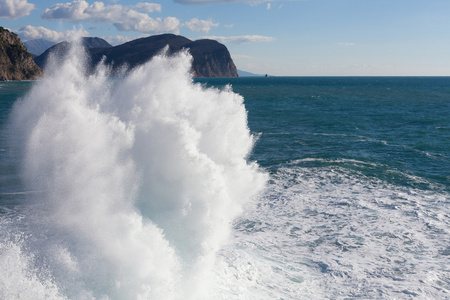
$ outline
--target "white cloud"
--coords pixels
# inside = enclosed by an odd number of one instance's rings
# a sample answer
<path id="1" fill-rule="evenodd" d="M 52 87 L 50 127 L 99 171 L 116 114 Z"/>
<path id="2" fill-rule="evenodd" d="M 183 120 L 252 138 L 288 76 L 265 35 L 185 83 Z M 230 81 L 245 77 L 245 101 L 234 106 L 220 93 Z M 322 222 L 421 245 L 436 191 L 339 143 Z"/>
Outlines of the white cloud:
<path id="1" fill-rule="evenodd" d="M 125 31 L 135 31 L 145 33 L 153 33 L 168 32 L 179 33 L 180 21 L 174 17 L 168 17 L 163 19 L 157 18 L 152 18 L 146 14 L 139 12 L 132 8 L 148 11 L 160 11 L 162 7 L 158 4 L 146 3 L 138 3 L 137 5 L 128 7 L 119 4 L 111 5 L 106 5 L 102 2 L 95 2 L 91 5 L 83 0 L 78 0 L 73 2 L 57 4 L 45 10 L 42 14 L 42 18 L 48 20 L 55 20 L 60 19 L 73 22 L 82 21 L 88 21 L 98 23 L 113 23 L 118 30 Z"/>
<path id="2" fill-rule="evenodd" d="M 233 36 L 229 37 L 219 36 L 207 36 L 202 38 L 204 38 L 216 40 L 222 43 L 233 43 L 240 44 L 244 43 L 265 42 L 270 42 L 274 40 L 276 40 L 272 37 L 268 37 L 256 35 L 247 35 L 245 36 Z"/>
<path id="3" fill-rule="evenodd" d="M 34 4 L 26 2 L 28 1 L 26 0 L 0 0 L 0 17 L 2 17 L 8 19 L 16 19 L 25 16 L 29 15 L 35 8 Z"/>
<path id="4" fill-rule="evenodd" d="M 178 33 L 179 31 L 180 23 L 178 19 L 174 17 L 167 17 L 163 19 L 158 18 L 154 19 L 147 16 L 147 18 L 143 18 L 135 12 L 129 11 L 122 19 L 120 23 L 114 23 L 114 26 L 120 31 L 135 31 L 145 33 L 154 33 L 169 32 Z"/>
<path id="5" fill-rule="evenodd" d="M 184 26 L 188 27 L 191 30 L 195 32 L 205 32 L 205 33 L 209 32 L 212 27 L 216 27 L 219 26 L 219 23 L 215 23 L 211 20 L 213 19 L 205 20 L 200 20 L 196 18 L 194 18 L 184 24 Z"/>
<path id="6" fill-rule="evenodd" d="M 266 9 L 269 10 L 271 9 L 271 3 L 267 3 L 267 5 Z"/>
<path id="7" fill-rule="evenodd" d="M 135 9 L 139 11 L 153 12 L 158 11 L 156 12 L 161 12 L 162 8 L 163 7 L 159 4 L 153 3 L 140 2 L 134 6 L 134 10 Z"/>
<path id="8" fill-rule="evenodd" d="M 83 20 L 88 18 L 88 15 L 83 12 L 90 6 L 86 1 L 75 1 L 71 3 L 59 3 L 47 9 L 42 13 L 41 18 L 49 20 L 63 19 L 70 20 Z M 100 2 L 95 2 L 93 6 L 98 4 L 99 5 L 105 5 Z"/>
<path id="9" fill-rule="evenodd" d="M 41 26 L 37 27 L 28 25 L 15 32 L 21 39 L 25 41 L 35 39 L 44 39 L 56 42 L 59 42 L 65 40 L 69 41 L 74 39 L 78 37 L 89 36 L 89 32 L 81 30 L 67 30 L 63 32 L 59 32 L 51 30 Z"/>

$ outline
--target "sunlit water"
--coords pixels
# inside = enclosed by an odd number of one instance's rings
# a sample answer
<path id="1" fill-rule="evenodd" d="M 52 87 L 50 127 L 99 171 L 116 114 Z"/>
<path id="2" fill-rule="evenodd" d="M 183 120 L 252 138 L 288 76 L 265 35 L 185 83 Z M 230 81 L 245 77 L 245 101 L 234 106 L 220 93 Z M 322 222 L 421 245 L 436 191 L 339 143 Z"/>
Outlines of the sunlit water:
<path id="1" fill-rule="evenodd" d="M 161 56 L 120 79 L 111 80 L 103 68 L 90 77 L 86 75 L 76 48 L 69 61 L 59 66 L 50 66 L 45 79 L 34 83 L 0 83 L 1 118 L 0 255 L 0 298 L 11 299 L 444 299 L 450 297 L 450 194 L 450 78 L 289 78 L 192 79 L 189 74 L 190 57 L 185 53 L 170 57 Z"/>

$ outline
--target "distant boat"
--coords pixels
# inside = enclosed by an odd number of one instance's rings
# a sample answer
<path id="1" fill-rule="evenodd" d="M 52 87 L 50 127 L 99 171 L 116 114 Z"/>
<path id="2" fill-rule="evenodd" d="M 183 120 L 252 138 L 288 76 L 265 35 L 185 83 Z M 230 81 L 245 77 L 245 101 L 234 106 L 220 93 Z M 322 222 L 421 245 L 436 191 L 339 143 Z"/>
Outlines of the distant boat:
<path id="1" fill-rule="evenodd" d="M 265 74 L 265 77 L 268 77 L 268 74 Z"/>

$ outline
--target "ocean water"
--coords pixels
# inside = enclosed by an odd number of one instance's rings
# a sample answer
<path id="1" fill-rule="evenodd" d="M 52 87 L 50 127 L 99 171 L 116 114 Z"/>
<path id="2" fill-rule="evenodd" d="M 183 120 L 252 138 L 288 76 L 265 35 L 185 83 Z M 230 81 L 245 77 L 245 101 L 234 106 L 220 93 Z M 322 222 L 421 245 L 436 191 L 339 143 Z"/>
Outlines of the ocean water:
<path id="1" fill-rule="evenodd" d="M 109 79 L 107 68 L 101 67 L 92 75 L 86 75 L 81 50 L 75 47 L 64 63 L 49 65 L 44 79 L 36 82 L 0 82 L 0 299 L 450 299 L 450 77 L 293 77 L 192 79 L 189 74 L 190 56 L 184 52 L 172 57 L 160 56 L 122 78 Z"/>

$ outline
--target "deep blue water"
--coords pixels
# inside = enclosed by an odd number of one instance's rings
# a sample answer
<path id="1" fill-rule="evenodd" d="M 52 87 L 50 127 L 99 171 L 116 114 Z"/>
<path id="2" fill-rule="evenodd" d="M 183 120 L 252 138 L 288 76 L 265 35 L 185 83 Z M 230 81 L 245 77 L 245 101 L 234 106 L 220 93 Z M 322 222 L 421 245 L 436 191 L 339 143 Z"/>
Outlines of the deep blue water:
<path id="1" fill-rule="evenodd" d="M 223 251 L 230 264 L 239 259 L 267 275 L 245 273 L 249 279 L 234 273 L 240 280 L 269 287 L 263 292 L 255 288 L 253 294 L 265 299 L 433 299 L 450 297 L 450 110 L 450 77 L 275 77 L 271 78 L 208 79 L 198 80 L 216 86 L 231 84 L 232 90 L 244 96 L 250 130 L 261 135 L 250 158 L 270 171 L 271 177 L 266 193 L 238 221 L 235 227 L 236 250 Z"/>
<path id="2" fill-rule="evenodd" d="M 450 181 L 450 78 L 446 77 L 281 77 L 261 78 L 245 77 L 236 79 L 198 79 L 212 85 L 231 84 L 234 91 L 242 95 L 245 100 L 251 130 L 262 134 L 255 148 L 252 158 L 268 169 L 276 169 L 289 162 L 306 158 L 323 159 L 332 164 L 337 164 L 338 160 L 353 160 L 366 163 L 366 165 L 345 164 L 347 168 L 355 168 L 367 175 L 383 179 L 401 185 L 421 186 L 426 189 L 436 185 L 449 192 Z M 301 163 L 305 166 L 323 166 L 323 161 L 308 162 Z M 412 180 L 411 176 L 420 177 L 418 181 Z"/>
<path id="3" fill-rule="evenodd" d="M 450 297 L 450 77 L 245 77 L 240 78 L 200 78 L 194 80 L 206 86 L 221 89 L 227 85 L 244 98 L 250 131 L 259 137 L 248 160 L 256 162 L 271 175 L 266 190 L 255 202 L 248 204 L 235 222 L 232 241 L 219 252 L 219 260 L 229 268 L 216 276 L 224 283 L 217 289 L 223 299 L 449 299 Z M 24 192 L 18 173 L 20 161 L 8 143 L 16 138 L 15 133 L 7 130 L 7 118 L 14 102 L 30 89 L 32 83 L 0 82 L 0 212 L 7 213 L 19 205 Z"/>

